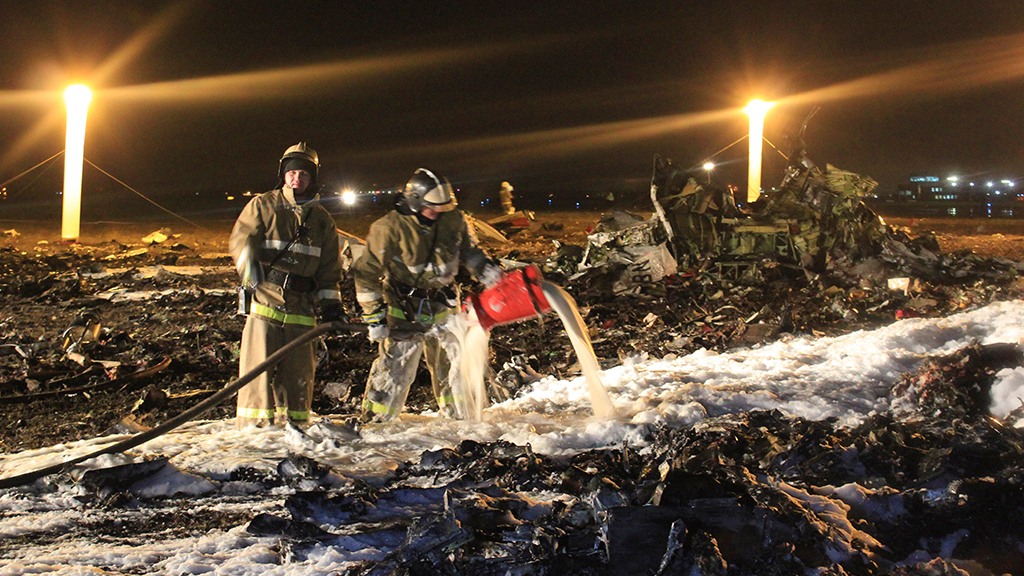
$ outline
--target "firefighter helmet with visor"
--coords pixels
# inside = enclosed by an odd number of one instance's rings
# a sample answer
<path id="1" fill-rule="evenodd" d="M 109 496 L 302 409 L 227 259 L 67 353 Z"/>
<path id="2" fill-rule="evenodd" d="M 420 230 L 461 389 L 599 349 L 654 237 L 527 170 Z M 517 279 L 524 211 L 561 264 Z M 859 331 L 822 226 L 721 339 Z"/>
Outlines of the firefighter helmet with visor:
<path id="1" fill-rule="evenodd" d="M 424 168 L 418 168 L 406 185 L 403 194 L 403 199 L 407 207 L 414 213 L 419 213 L 424 206 L 428 206 L 439 212 L 445 212 L 453 210 L 456 205 L 455 196 L 451 185 L 447 178 L 437 176 L 434 172 Z"/>

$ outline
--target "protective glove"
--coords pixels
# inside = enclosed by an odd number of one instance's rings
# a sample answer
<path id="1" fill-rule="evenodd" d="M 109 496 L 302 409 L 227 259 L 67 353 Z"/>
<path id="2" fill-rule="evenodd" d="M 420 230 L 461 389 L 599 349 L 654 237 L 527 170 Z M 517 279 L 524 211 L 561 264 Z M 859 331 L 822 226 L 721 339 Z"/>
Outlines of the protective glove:
<path id="1" fill-rule="evenodd" d="M 505 272 L 497 264 L 491 263 L 486 264 L 481 272 L 479 279 L 485 288 L 490 288 L 497 284 L 504 276 Z"/>
<path id="2" fill-rule="evenodd" d="M 389 333 L 389 326 L 386 324 L 369 324 L 367 335 L 370 342 L 379 342 L 385 340 Z"/>
<path id="3" fill-rule="evenodd" d="M 321 313 L 320 315 L 322 322 L 326 323 L 336 321 L 344 320 L 346 316 L 343 305 L 340 302 L 332 301 L 326 303 L 321 306 Z"/>
<path id="4" fill-rule="evenodd" d="M 263 281 L 263 272 L 262 265 L 256 258 L 257 251 L 248 242 L 243 248 L 236 264 L 236 268 L 240 277 L 242 287 L 246 290 L 250 292 L 254 291 L 257 285 Z"/>

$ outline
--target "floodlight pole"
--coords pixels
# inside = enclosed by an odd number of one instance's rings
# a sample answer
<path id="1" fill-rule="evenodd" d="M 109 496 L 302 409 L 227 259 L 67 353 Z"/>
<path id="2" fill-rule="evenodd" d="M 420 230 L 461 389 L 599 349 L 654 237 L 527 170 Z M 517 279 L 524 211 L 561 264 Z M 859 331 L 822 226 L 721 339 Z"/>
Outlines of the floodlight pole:
<path id="1" fill-rule="evenodd" d="M 63 194 L 62 241 L 73 242 L 78 240 L 80 229 L 81 199 L 84 158 L 84 143 L 87 113 L 91 97 L 91 91 L 85 85 L 72 85 L 65 90 L 64 95 L 67 112 L 67 120 L 65 154 L 65 168 Z"/>
<path id="2" fill-rule="evenodd" d="M 748 114 L 750 127 L 749 138 L 749 157 L 747 203 L 754 203 L 760 197 L 761 177 L 762 146 L 764 119 L 766 112 L 775 104 L 756 99 L 750 102 L 743 111 Z"/>

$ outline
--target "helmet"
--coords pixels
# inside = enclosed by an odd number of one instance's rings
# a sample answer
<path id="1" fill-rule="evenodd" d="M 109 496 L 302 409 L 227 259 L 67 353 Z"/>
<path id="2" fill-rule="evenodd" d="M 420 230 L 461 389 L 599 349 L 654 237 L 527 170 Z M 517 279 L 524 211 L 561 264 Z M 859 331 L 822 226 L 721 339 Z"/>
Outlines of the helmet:
<path id="1" fill-rule="evenodd" d="M 288 148 L 284 153 L 279 163 L 278 177 L 280 181 L 279 186 L 283 184 L 284 180 L 284 175 L 287 171 L 297 169 L 303 169 L 309 171 L 312 177 L 310 188 L 315 188 L 317 181 L 319 162 L 317 153 L 304 142 L 301 142 Z"/>
<path id="2" fill-rule="evenodd" d="M 509 189 L 513 188 L 511 184 L 509 182 L 505 181 L 504 180 L 501 184 L 501 187 L 505 188 L 509 188 Z"/>
<path id="3" fill-rule="evenodd" d="M 415 213 L 419 213 L 424 206 L 429 206 L 439 212 L 445 212 L 453 210 L 456 204 L 455 197 L 450 183 L 447 178 L 437 176 L 432 172 L 424 168 L 418 168 L 406 185 L 403 194 L 403 199 L 408 209 Z"/>

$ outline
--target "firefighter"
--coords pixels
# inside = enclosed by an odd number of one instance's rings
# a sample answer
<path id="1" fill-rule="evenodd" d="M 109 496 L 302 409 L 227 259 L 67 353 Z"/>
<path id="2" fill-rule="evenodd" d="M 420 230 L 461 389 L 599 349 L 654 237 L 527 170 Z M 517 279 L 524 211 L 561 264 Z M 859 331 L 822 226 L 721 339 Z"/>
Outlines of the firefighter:
<path id="1" fill-rule="evenodd" d="M 242 337 L 239 362 L 240 374 L 244 375 L 284 345 L 315 326 L 318 304 L 321 320 L 326 322 L 343 319 L 344 311 L 340 298 L 341 263 L 339 237 L 333 217 L 319 201 L 317 176 L 320 163 L 316 152 L 305 143 L 301 142 L 286 150 L 279 162 L 277 187 L 252 199 L 237 218 L 229 240 L 229 248 L 241 278 L 247 318 Z M 240 427 L 290 424 L 301 428 L 309 422 L 315 371 L 314 341 L 296 349 L 276 366 L 270 368 L 240 390 L 237 397 L 236 425 Z"/>
<path id="2" fill-rule="evenodd" d="M 458 341 L 451 332 L 442 328 L 450 315 L 456 313 L 460 300 L 454 278 L 462 265 L 486 286 L 494 285 L 503 275 L 501 268 L 480 249 L 461 212 L 456 209 L 456 200 L 449 180 L 420 167 L 407 183 L 393 210 L 372 224 L 367 239 L 367 250 L 352 266 L 357 301 L 362 308 L 364 321 L 369 324 L 368 339 L 379 344 L 378 357 L 371 366 L 363 402 L 363 421 L 389 421 L 402 411 L 421 358 L 425 358 L 440 413 L 450 417 L 467 416 L 458 414 L 449 377 L 451 362 L 459 358 Z M 407 332 L 422 332 L 433 328 L 426 339 L 394 339 L 389 337 L 391 329 Z"/>
<path id="3" fill-rule="evenodd" d="M 501 206 L 504 214 L 507 215 L 515 214 L 515 209 L 513 205 L 513 200 L 514 196 L 513 193 L 514 189 L 510 183 L 504 180 L 501 184 L 501 188 L 499 193 Z"/>

